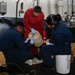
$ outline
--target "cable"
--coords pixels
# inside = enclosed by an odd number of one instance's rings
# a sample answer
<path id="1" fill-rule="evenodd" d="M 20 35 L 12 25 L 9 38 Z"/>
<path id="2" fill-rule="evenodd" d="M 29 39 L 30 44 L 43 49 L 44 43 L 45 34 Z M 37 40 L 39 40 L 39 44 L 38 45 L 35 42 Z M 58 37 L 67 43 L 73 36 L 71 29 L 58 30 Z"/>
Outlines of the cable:
<path id="1" fill-rule="evenodd" d="M 36 70 L 32 70 L 27 74 L 25 75 L 31 75 L 31 73 L 35 73 L 32 75 L 36 75 Z"/>
<path id="2" fill-rule="evenodd" d="M 10 63 L 3 64 L 2 67 L 5 67 L 10 64 L 16 65 L 21 71 L 24 75 L 30 75 L 31 73 L 35 73 L 32 75 L 36 75 L 36 70 L 31 70 L 29 73 L 25 74 L 24 70 L 18 65 L 15 63 L 10 62 Z"/>
<path id="3" fill-rule="evenodd" d="M 7 63 L 1 66 L 4 67 L 10 64 L 16 65 L 21 71 L 24 75 L 25 75 L 24 71 L 20 66 L 15 63 L 9 62 L 11 63 Z"/>

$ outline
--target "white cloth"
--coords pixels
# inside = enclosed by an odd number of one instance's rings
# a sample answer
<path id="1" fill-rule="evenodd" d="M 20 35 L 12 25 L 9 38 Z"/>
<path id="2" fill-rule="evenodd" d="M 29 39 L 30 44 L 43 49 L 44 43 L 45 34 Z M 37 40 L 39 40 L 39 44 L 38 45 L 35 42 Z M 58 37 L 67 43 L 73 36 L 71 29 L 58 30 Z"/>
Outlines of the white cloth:
<path id="1" fill-rule="evenodd" d="M 26 62 L 25 60 L 25 63 L 31 66 L 35 64 L 35 65 L 38 64 L 43 63 L 43 59 L 39 60 L 35 57 L 35 58 L 27 60 Z"/>
<path id="2" fill-rule="evenodd" d="M 46 45 L 55 45 L 49 42 L 46 42 Z"/>

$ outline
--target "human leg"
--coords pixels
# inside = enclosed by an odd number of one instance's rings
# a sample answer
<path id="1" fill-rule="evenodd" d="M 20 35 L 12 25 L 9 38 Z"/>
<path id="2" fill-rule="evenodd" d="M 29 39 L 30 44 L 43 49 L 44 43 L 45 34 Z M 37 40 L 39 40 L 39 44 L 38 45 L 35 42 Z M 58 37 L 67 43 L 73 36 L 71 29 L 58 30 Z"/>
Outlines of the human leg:
<path id="1" fill-rule="evenodd" d="M 51 58 L 51 55 L 55 54 L 53 50 L 54 49 L 50 49 L 52 48 L 48 45 L 43 45 L 41 48 L 41 52 L 43 60 L 43 64 L 46 65 L 53 65 L 55 62 L 55 60 Z"/>
<path id="2" fill-rule="evenodd" d="M 10 49 L 6 55 L 5 54 L 7 64 L 8 62 L 19 63 L 23 63 L 27 60 L 31 58 L 33 58 L 33 56 L 31 52 L 27 50 L 28 51 L 24 50 L 14 49 L 11 50 Z"/>
<path id="3" fill-rule="evenodd" d="M 30 50 L 34 56 L 35 58 L 38 54 L 38 48 L 34 46 L 33 47 L 32 45 Z"/>

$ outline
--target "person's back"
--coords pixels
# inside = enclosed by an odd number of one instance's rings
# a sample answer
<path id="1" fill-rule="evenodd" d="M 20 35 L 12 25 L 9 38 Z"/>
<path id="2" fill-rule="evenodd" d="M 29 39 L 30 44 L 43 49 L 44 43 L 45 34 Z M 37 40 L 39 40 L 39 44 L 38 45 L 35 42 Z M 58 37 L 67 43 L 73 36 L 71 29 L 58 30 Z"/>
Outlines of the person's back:
<path id="1" fill-rule="evenodd" d="M 69 43 L 74 42 L 74 39 L 72 34 L 70 30 L 67 26 L 66 24 L 62 19 L 61 15 L 59 14 L 56 15 L 56 16 L 58 20 L 57 26 L 58 26 L 57 30 L 59 31 L 57 32 L 62 32 L 60 33 L 64 35 L 62 36 L 66 38 L 64 40 L 62 39 L 63 42 L 68 42 Z"/>
<path id="2" fill-rule="evenodd" d="M 69 43 L 74 42 L 74 40 L 73 36 L 71 32 L 67 26 L 66 23 L 61 20 L 61 22 L 60 20 L 58 24 L 57 22 L 57 26 L 55 30 L 54 31 L 54 35 L 52 35 L 56 37 L 54 37 L 55 39 L 55 43 L 57 46 L 57 43 L 61 50 L 61 47 L 63 47 L 65 43 Z"/>
<path id="3" fill-rule="evenodd" d="M 5 34 L 0 37 L 0 49 L 3 50 L 7 49 L 8 51 L 9 49 L 14 48 L 15 44 L 16 37 L 20 36 L 20 34 L 15 29 L 12 28 L 12 29 L 7 30 L 4 34 Z M 4 49 L 4 48 L 6 48 Z"/>

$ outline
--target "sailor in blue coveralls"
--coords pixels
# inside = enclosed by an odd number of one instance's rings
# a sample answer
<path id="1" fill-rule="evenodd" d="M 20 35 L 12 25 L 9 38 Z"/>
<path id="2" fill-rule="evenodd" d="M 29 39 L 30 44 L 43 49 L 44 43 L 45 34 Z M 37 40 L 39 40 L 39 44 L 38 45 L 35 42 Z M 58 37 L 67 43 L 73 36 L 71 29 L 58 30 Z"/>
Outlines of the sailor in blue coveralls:
<path id="1" fill-rule="evenodd" d="M 53 14 L 49 15 L 46 19 L 46 23 L 47 27 L 52 29 L 51 35 L 50 39 L 48 39 L 46 40 L 46 44 L 42 45 L 41 50 L 43 61 L 43 68 L 41 69 L 48 69 L 49 67 L 50 71 L 54 66 L 55 62 L 55 59 L 53 59 L 52 60 L 51 55 L 70 55 L 71 53 L 71 47 L 70 46 L 71 42 L 75 41 L 74 40 L 73 36 L 68 27 L 67 27 L 65 22 L 61 20 L 61 16 L 58 14 L 56 15 Z"/>
<path id="2" fill-rule="evenodd" d="M 24 32 L 25 28 L 24 30 L 24 24 L 22 22 L 18 22 L 14 25 L 16 26 L 13 28 L 8 29 L 0 38 L 0 50 L 4 53 L 6 60 L 7 64 L 8 62 L 17 63 L 18 64 L 23 63 L 27 60 L 33 57 L 33 56 L 29 50 L 31 46 L 34 42 L 34 41 L 35 40 L 31 39 L 30 43 L 27 44 L 26 42 L 25 44 L 22 36 Z"/>

